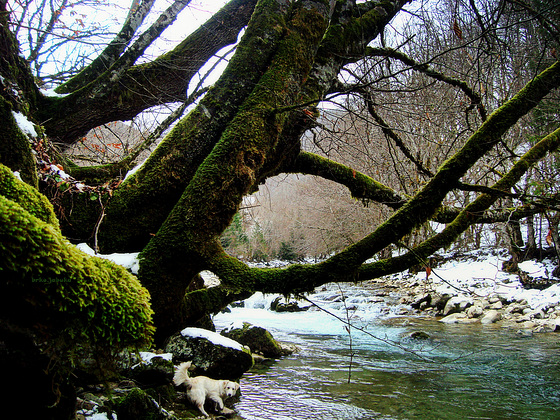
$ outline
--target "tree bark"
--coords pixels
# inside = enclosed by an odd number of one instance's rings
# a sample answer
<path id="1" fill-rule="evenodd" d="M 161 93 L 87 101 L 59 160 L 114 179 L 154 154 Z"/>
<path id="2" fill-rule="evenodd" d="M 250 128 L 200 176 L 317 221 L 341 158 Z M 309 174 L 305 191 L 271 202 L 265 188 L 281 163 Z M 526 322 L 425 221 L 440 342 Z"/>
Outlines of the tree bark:
<path id="1" fill-rule="evenodd" d="M 53 139 L 63 144 L 71 144 L 87 133 L 90 129 L 115 120 L 129 120 L 145 109 L 165 103 L 185 101 L 189 81 L 207 61 L 222 48 L 236 42 L 239 32 L 247 23 L 253 11 L 256 0 L 232 0 L 219 12 L 171 51 L 148 63 L 134 66 L 124 72 L 121 76 L 117 77 L 109 70 L 83 88 L 61 97 L 40 96 L 38 106 L 34 114 L 35 118 L 43 124 L 48 135 Z"/>

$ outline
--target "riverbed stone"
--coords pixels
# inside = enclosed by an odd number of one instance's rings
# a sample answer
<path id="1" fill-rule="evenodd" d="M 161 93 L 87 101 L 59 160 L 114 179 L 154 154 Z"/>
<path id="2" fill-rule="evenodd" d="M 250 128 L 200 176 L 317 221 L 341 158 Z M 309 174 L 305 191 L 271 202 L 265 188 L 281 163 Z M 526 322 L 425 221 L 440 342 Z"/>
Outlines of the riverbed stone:
<path id="1" fill-rule="evenodd" d="M 214 332 L 217 337 L 223 337 L 212 341 L 203 337 L 194 337 L 177 333 L 170 338 L 166 346 L 165 351 L 173 354 L 173 360 L 175 363 L 191 361 L 195 368 L 193 373 L 195 376 L 202 375 L 208 376 L 215 379 L 222 379 L 235 380 L 239 378 L 248 370 L 252 367 L 254 362 L 249 348 L 238 343 L 238 347 L 233 345 L 231 346 L 220 342 L 227 339 Z"/>
<path id="2" fill-rule="evenodd" d="M 483 324 L 492 324 L 498 321 L 502 318 L 501 314 L 498 310 L 494 309 L 492 309 L 485 313 L 481 320 L 479 321 Z"/>
<path id="3" fill-rule="evenodd" d="M 477 318 L 481 316 L 483 314 L 484 310 L 483 306 L 480 304 L 476 304 L 471 306 L 466 310 L 466 314 L 468 318 Z"/>
<path id="4" fill-rule="evenodd" d="M 233 325 L 221 332 L 221 335 L 232 339 L 250 348 L 253 353 L 257 353 L 268 358 L 277 358 L 292 353 L 288 347 L 284 348 L 280 343 L 275 340 L 270 332 L 263 328 L 245 322 L 240 326 Z"/>
<path id="5" fill-rule="evenodd" d="M 454 296 L 447 302 L 443 311 L 443 315 L 446 316 L 454 313 L 463 312 L 465 309 L 473 304 L 472 298 L 467 297 L 463 296 Z"/>
<path id="6" fill-rule="evenodd" d="M 465 324 L 478 322 L 478 319 L 476 319 L 468 318 L 467 315 L 463 312 L 455 312 L 441 319 L 440 318 L 440 322 L 447 324 Z"/>

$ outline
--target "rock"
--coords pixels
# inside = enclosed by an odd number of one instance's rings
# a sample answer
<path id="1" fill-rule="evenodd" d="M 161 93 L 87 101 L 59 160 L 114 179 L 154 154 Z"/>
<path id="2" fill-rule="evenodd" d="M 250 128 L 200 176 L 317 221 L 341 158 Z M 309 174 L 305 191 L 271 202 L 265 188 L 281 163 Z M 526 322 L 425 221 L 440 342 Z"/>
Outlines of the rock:
<path id="1" fill-rule="evenodd" d="M 483 308 L 480 304 L 476 304 L 472 306 L 468 308 L 467 307 L 466 314 L 468 318 L 476 318 L 480 317 L 483 313 L 484 309 Z"/>
<path id="2" fill-rule="evenodd" d="M 440 318 L 440 322 L 447 324 L 452 324 L 463 323 L 460 321 L 463 321 L 467 319 L 467 315 L 463 313 L 455 312 L 441 319 Z"/>
<path id="3" fill-rule="evenodd" d="M 451 295 L 445 294 L 444 295 L 438 294 L 433 294 L 432 297 L 431 302 L 431 306 L 435 308 L 438 312 L 442 312 L 444 309 L 447 303 L 451 298 Z"/>
<path id="4" fill-rule="evenodd" d="M 430 335 L 422 331 L 413 331 L 409 336 L 409 338 L 417 340 L 428 340 L 431 338 Z"/>
<path id="5" fill-rule="evenodd" d="M 170 383 L 174 374 L 174 366 L 172 360 L 159 356 L 154 356 L 147 362 L 139 363 L 131 368 L 127 376 L 145 386 L 153 386 L 164 385 Z"/>
<path id="6" fill-rule="evenodd" d="M 504 311 L 507 314 L 522 314 L 524 310 L 528 308 L 527 304 L 523 304 L 516 302 L 514 302 L 507 306 Z"/>
<path id="7" fill-rule="evenodd" d="M 546 322 L 547 328 L 548 326 L 549 331 L 554 332 L 560 332 L 560 318 L 555 318 L 553 319 L 548 319 Z"/>
<path id="8" fill-rule="evenodd" d="M 197 328 L 187 328 L 170 338 L 165 348 L 166 352 L 172 353 L 175 363 L 186 361 L 191 361 L 195 367 L 194 376 L 203 375 L 218 379 L 234 380 L 240 378 L 253 364 L 253 358 L 248 348 L 233 340 L 210 331 Z"/>
<path id="9" fill-rule="evenodd" d="M 462 296 L 454 296 L 447 302 L 443 311 L 444 316 L 455 313 L 464 311 L 468 307 L 472 305 L 472 299 Z"/>
<path id="10" fill-rule="evenodd" d="M 133 388 L 130 392 L 115 403 L 114 409 L 119 420 L 173 420 L 177 418 L 166 411 L 151 397 L 139 388 Z"/>
<path id="11" fill-rule="evenodd" d="M 503 308 L 503 303 L 499 300 L 495 302 L 490 304 L 490 308 L 493 309 L 498 310 Z"/>
<path id="12" fill-rule="evenodd" d="M 246 323 L 245 323 L 240 327 L 231 326 L 220 333 L 222 335 L 232 339 L 250 348 L 252 352 L 258 353 L 268 358 L 277 358 L 290 353 L 288 349 L 281 346 L 266 329 Z"/>
<path id="13" fill-rule="evenodd" d="M 414 309 L 422 309 L 422 308 L 430 305 L 432 299 L 431 294 L 427 293 L 427 294 L 422 295 L 413 301 L 410 306 Z"/>
<path id="14" fill-rule="evenodd" d="M 294 301 L 284 302 L 280 302 L 283 298 L 279 296 L 271 303 L 270 308 L 272 311 L 281 312 L 299 312 L 308 310 L 311 306 L 300 307 L 298 303 Z"/>
<path id="15" fill-rule="evenodd" d="M 483 324 L 491 324 L 496 322 L 500 320 L 502 316 L 501 317 L 501 313 L 497 310 L 494 309 L 490 310 L 481 318 L 480 322 Z"/>

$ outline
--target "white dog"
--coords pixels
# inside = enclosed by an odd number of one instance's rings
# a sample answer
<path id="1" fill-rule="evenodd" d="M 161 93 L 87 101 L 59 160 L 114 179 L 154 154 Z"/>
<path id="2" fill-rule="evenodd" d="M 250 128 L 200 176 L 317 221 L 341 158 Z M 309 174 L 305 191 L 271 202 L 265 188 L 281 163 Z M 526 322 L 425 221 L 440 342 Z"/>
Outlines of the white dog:
<path id="1" fill-rule="evenodd" d="M 207 399 L 214 401 L 218 406 L 220 412 L 224 410 L 223 398 L 224 399 L 234 396 L 239 388 L 239 383 L 226 380 L 216 380 L 205 376 L 189 377 L 188 370 L 191 366 L 191 362 L 182 362 L 176 369 L 173 380 L 174 384 L 178 386 L 184 383 L 187 388 L 187 395 L 189 399 L 200 411 L 206 417 L 210 417 L 204 408 L 204 404 Z"/>

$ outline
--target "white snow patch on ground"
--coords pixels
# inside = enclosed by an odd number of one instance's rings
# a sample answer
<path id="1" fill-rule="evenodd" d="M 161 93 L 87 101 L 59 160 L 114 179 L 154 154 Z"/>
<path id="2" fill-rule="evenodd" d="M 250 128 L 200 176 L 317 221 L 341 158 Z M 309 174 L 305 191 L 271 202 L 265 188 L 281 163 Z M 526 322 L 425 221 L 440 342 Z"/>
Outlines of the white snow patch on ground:
<path id="1" fill-rule="evenodd" d="M 189 327 L 182 330 L 181 334 L 186 337 L 200 338 L 204 338 L 216 345 L 227 347 L 242 351 L 244 347 L 238 342 L 214 332 L 207 330 L 193 327 Z"/>
<path id="2" fill-rule="evenodd" d="M 70 175 L 69 175 L 62 170 L 57 166 L 51 163 L 50 168 L 53 172 L 57 174 L 63 179 L 65 179 L 65 180 L 70 178 Z"/>
<path id="3" fill-rule="evenodd" d="M 495 255 L 486 255 L 482 253 L 472 253 L 473 259 L 463 260 L 451 260 L 433 269 L 427 281 L 435 286 L 437 292 L 442 293 L 483 296 L 497 295 L 510 301 L 518 301 L 525 300 L 533 308 L 560 304 L 560 285 L 556 284 L 544 290 L 530 289 L 525 289 L 516 275 L 501 271 L 502 263 L 508 259 Z M 546 260 L 542 262 L 528 261 L 519 264 L 519 268 L 533 277 L 540 277 L 549 278 L 554 268 L 553 262 Z M 421 272 L 417 274 L 418 281 L 426 281 L 426 272 Z"/>

